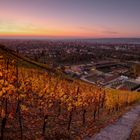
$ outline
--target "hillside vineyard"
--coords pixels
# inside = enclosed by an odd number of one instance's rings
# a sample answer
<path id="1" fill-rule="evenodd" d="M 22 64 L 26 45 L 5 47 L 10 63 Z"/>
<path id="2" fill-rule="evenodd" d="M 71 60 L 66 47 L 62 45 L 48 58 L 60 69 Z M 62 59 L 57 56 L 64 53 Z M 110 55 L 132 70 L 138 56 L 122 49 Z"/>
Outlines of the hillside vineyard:
<path id="1" fill-rule="evenodd" d="M 84 132 L 88 133 L 90 131 L 90 127 L 94 125 L 99 119 L 115 112 L 122 110 L 131 104 L 137 102 L 140 98 L 140 94 L 136 92 L 122 91 L 110 89 L 105 89 L 83 82 L 79 80 L 69 80 L 65 78 L 62 74 L 55 76 L 43 70 L 29 66 L 21 65 L 22 62 L 17 59 L 13 58 L 9 56 L 5 56 L 1 52 L 0 63 L 0 113 L 1 139 L 11 138 L 12 139 L 39 139 L 43 138 L 48 139 L 70 139 L 83 138 Z"/>

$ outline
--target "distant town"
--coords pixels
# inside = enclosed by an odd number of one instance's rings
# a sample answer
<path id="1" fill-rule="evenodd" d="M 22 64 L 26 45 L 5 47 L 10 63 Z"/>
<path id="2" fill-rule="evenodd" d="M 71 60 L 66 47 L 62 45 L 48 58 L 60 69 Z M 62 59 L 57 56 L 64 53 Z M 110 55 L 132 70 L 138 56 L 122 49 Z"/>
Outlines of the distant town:
<path id="1" fill-rule="evenodd" d="M 40 63 L 47 64 L 52 68 L 59 69 L 69 76 L 75 78 L 77 78 L 89 83 L 95 84 L 102 87 L 109 88 L 124 90 L 135 91 L 140 91 L 140 76 L 139 78 L 140 72 L 140 43 L 110 43 L 104 42 L 106 43 L 88 41 L 84 40 L 27 40 L 8 40 L 0 39 L 0 43 L 5 45 L 10 48 L 16 51 L 17 49 L 20 54 Z"/>

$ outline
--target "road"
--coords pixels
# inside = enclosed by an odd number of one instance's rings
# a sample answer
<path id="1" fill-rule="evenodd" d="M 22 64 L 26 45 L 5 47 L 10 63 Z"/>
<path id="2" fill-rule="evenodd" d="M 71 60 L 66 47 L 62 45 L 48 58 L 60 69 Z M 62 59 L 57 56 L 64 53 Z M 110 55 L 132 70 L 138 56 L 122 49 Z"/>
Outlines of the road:
<path id="1" fill-rule="evenodd" d="M 138 106 L 137 106 L 132 109 L 128 112 L 123 115 L 120 119 L 113 124 L 108 125 L 108 126 L 100 131 L 101 132 L 91 138 L 85 140 L 128 140 L 131 134 L 131 133 L 136 121 L 138 118 L 140 114 L 140 105 Z"/>

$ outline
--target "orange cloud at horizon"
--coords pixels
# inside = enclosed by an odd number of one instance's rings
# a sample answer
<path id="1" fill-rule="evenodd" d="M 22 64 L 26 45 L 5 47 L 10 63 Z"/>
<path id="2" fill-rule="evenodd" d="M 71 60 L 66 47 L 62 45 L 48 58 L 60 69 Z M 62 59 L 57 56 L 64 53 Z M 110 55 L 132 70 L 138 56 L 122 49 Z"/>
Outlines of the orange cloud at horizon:
<path id="1" fill-rule="evenodd" d="M 18 36 L 27 37 L 45 37 L 49 36 L 50 38 L 50 36 L 59 37 L 94 37 L 99 36 L 99 34 L 94 32 L 91 32 L 81 31 L 78 29 L 71 29 L 73 28 L 65 29 L 66 28 L 62 29 L 49 29 L 38 27 L 28 27 L 24 26 L 24 27 L 19 26 L 15 27 L 16 26 L 10 26 L 9 28 L 5 27 L 0 29 L 0 36 L 2 37 L 6 37 L 10 36 L 14 37 Z"/>
<path id="2" fill-rule="evenodd" d="M 56 19 L 51 18 L 53 17 L 48 17 L 47 19 L 43 18 L 31 17 L 23 13 L 18 13 L 15 11 L 5 11 L 5 15 L 3 15 L 1 11 L 0 15 L 1 19 L 0 20 L 0 37 L 62 37 L 66 38 L 70 37 L 75 38 L 95 38 L 114 37 L 132 37 L 133 34 L 130 32 L 120 28 L 122 28 L 123 27 L 116 28 L 115 31 L 111 28 L 107 28 L 100 26 L 96 24 L 95 25 L 93 24 L 87 23 L 89 24 L 85 25 L 82 23 L 73 22 L 68 21 L 66 22 L 63 18 L 61 21 Z M 135 34 L 135 35 L 139 36 L 139 33 Z"/>
<path id="3" fill-rule="evenodd" d="M 2 23 L 0 23 L 0 37 L 60 37 L 69 38 L 67 37 L 74 38 L 96 38 L 113 37 L 123 37 L 130 36 L 131 38 L 131 34 L 127 33 L 121 33 L 113 32 L 109 31 L 97 26 L 89 27 L 79 27 L 68 25 L 63 24 L 61 25 L 56 23 L 54 24 L 48 23 L 48 24 L 42 21 L 38 22 L 34 19 L 32 22 L 30 21 L 27 22 L 27 20 L 23 21 L 16 21 L 12 22 L 10 21 L 6 21 Z M 52 23 L 54 23 L 53 21 Z"/>
<path id="4" fill-rule="evenodd" d="M 32 33 L 28 32 L 28 33 L 23 32 L 25 33 L 20 32 L 16 33 L 17 32 L 12 33 L 14 32 L 10 32 L 4 33 L 0 32 L 0 37 L 6 37 L 4 38 L 11 37 L 24 37 L 22 38 L 26 37 L 29 38 L 27 37 L 31 38 L 29 37 L 35 38 L 33 37 L 38 38 L 39 36 L 39 38 L 43 37 L 42 38 L 52 37 L 57 38 L 61 37 L 59 38 L 110 38 L 109 34 L 108 36 L 105 34 L 98 34 L 100 33 L 95 34 L 81 33 L 75 33 L 63 32 L 59 31 L 61 32 L 38 32 Z M 128 34 L 126 35 L 112 35 L 111 37 L 117 38 L 120 37 L 132 37 L 130 33 L 130 35 Z"/>
<path id="5" fill-rule="evenodd" d="M 139 15 L 139 7 L 138 0 L 133 0 L 136 1 L 131 3 L 136 5 L 132 7 L 129 1 L 127 2 L 123 2 L 120 0 L 109 3 L 103 1 L 99 1 L 95 2 L 91 0 L 87 1 L 83 0 L 72 1 L 60 0 L 38 0 L 40 1 L 30 0 L 1 0 L 0 5 L 0 37 L 55 37 L 59 37 L 90 38 L 97 38 L 134 37 L 140 37 L 140 33 L 139 26 L 140 22 Z"/>

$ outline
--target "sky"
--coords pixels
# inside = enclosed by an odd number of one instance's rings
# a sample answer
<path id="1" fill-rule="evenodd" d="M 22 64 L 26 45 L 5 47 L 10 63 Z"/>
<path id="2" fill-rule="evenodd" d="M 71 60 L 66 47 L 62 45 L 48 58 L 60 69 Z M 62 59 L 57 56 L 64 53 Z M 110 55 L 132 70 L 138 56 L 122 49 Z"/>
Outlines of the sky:
<path id="1" fill-rule="evenodd" d="M 108 38 L 133 37 L 140 38 L 140 0 L 0 0 L 0 37 L 19 37 L 24 38 L 28 37 L 45 38 Z"/>

